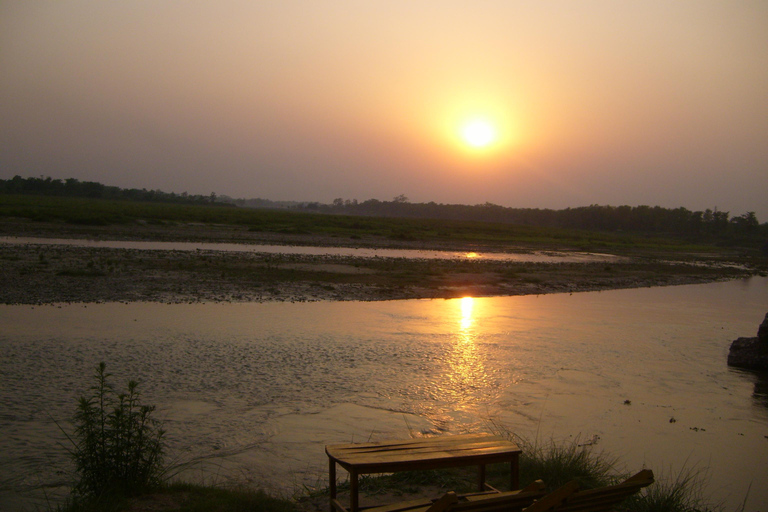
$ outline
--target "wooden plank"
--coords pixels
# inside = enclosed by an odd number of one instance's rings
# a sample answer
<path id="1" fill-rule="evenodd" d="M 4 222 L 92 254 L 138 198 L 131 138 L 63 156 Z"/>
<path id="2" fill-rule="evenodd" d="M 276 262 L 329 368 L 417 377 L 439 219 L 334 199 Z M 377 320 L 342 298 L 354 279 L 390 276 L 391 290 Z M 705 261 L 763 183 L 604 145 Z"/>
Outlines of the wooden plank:
<path id="1" fill-rule="evenodd" d="M 361 510 L 368 512 L 413 512 L 421 509 L 425 510 L 432 506 L 434 500 L 428 499 L 421 499 L 417 500 L 413 500 L 372 507 L 362 507 Z"/>
<path id="2" fill-rule="evenodd" d="M 394 452 L 356 453 L 341 454 L 337 456 L 333 456 L 338 462 L 348 464 L 371 464 L 392 463 L 402 461 L 419 461 L 449 459 L 475 459 L 479 460 L 488 459 L 498 459 L 513 453 L 519 453 L 519 449 L 514 446 L 501 448 L 493 450 L 429 451 Z"/>
<path id="3" fill-rule="evenodd" d="M 448 442 L 439 442 L 435 441 L 414 443 L 410 442 L 366 444 L 360 445 L 329 445 L 327 450 L 342 453 L 377 453 L 382 452 L 386 453 L 399 452 L 433 452 L 446 451 L 450 452 L 463 451 L 480 451 L 484 450 L 505 449 L 510 446 L 517 446 L 513 443 L 502 439 L 488 440 L 478 440 L 472 441 L 464 439 L 459 439 Z M 442 436 L 445 437 L 464 437 L 462 436 Z"/>
<path id="4" fill-rule="evenodd" d="M 507 445 L 501 445 L 477 447 L 427 447 L 406 449 L 386 448 L 359 450 L 349 449 L 326 452 L 332 457 L 342 461 L 361 461 L 359 462 L 399 459 L 422 458 L 461 457 L 470 455 L 491 455 L 519 450 L 517 446 L 511 443 Z"/>
<path id="5" fill-rule="evenodd" d="M 544 484 L 540 480 L 531 484 L 523 490 L 499 493 L 475 493 L 464 495 L 454 495 L 455 499 L 442 497 L 449 506 L 445 507 L 445 512 L 518 512 L 530 505 L 534 500 L 544 496 Z M 435 512 L 443 506 L 438 504 L 440 500 L 414 500 L 393 504 L 361 509 L 365 512 Z"/>
<path id="6" fill-rule="evenodd" d="M 547 512 L 557 510 L 560 505 L 570 496 L 578 490 L 578 485 L 576 481 L 571 481 L 535 502 L 529 507 L 525 509 L 525 512 Z"/>
<path id="7" fill-rule="evenodd" d="M 442 496 L 436 501 L 433 504 L 428 510 L 427 512 L 443 512 L 453 505 L 457 503 L 458 499 L 454 491 L 450 491 Z"/>
<path id="8" fill-rule="evenodd" d="M 614 510 L 616 506 L 632 495 L 653 482 L 653 473 L 649 470 L 644 470 L 619 484 L 574 492 L 565 486 L 546 496 L 529 507 L 525 512 L 608 512 Z M 570 482 L 575 486 L 575 482 Z"/>
<path id="9" fill-rule="evenodd" d="M 331 504 L 332 512 L 335 510 L 338 512 L 350 512 L 336 499 L 331 499 Z"/>
<path id="10" fill-rule="evenodd" d="M 355 467 L 361 474 L 412 469 L 428 469 L 432 467 L 446 467 L 509 461 L 520 450 L 517 445 L 507 440 L 487 434 L 471 434 L 396 441 L 325 446 L 327 455 L 347 469 Z M 444 464 L 446 460 L 450 461 L 450 465 Z"/>
<path id="11" fill-rule="evenodd" d="M 529 485 L 523 490 L 482 495 L 468 496 L 467 501 L 457 503 L 449 512 L 518 512 L 531 505 L 535 500 L 543 497 L 545 488 L 544 483 L 539 480 Z"/>
<path id="12" fill-rule="evenodd" d="M 500 497 L 518 496 L 522 494 L 539 495 L 543 495 L 545 491 L 545 485 L 543 481 L 539 479 L 529 484 L 524 489 L 501 492 L 472 493 L 461 496 L 468 501 L 478 501 L 494 499 Z"/>
<path id="13" fill-rule="evenodd" d="M 458 449 L 479 449 L 496 445 L 506 446 L 515 444 L 505 439 L 487 434 L 471 434 L 467 435 L 442 436 L 431 438 L 425 438 L 391 441 L 329 445 L 325 448 L 327 453 L 342 454 L 346 452 L 360 453 L 384 451 L 405 451 L 409 450 L 422 451 L 436 451 Z"/>
<path id="14" fill-rule="evenodd" d="M 649 470 L 643 470 L 619 484 L 581 491 L 568 498 L 561 508 L 556 509 L 559 511 L 568 512 L 607 512 L 612 510 L 619 504 L 645 487 L 654 482 L 653 473 Z"/>

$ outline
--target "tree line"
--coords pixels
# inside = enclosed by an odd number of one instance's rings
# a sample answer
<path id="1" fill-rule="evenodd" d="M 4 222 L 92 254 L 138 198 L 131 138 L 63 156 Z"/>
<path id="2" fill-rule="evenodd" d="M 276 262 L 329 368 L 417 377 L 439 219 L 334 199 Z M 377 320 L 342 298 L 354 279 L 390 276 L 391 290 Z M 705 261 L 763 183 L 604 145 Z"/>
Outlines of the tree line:
<path id="1" fill-rule="evenodd" d="M 386 217 L 423 218 L 500 223 L 559 228 L 607 231 L 619 231 L 697 237 L 710 235 L 718 237 L 768 237 L 768 222 L 761 225 L 753 211 L 732 217 L 729 212 L 715 208 L 702 211 L 691 211 L 682 207 L 671 209 L 658 206 L 619 206 L 595 205 L 557 210 L 550 209 L 505 207 L 488 202 L 476 205 L 446 204 L 432 202 L 424 203 L 412 203 L 402 194 L 389 201 L 371 199 L 360 202 L 355 199 L 336 198 L 331 204 L 313 202 L 272 201 L 264 199 L 233 199 L 227 196 L 178 194 L 146 189 L 128 189 L 70 178 L 65 180 L 42 177 L 23 178 L 17 175 L 8 180 L 0 180 L 0 193 L 77 197 L 191 204 L 285 209 L 315 213 Z"/>
<path id="2" fill-rule="evenodd" d="M 114 186 L 108 186 L 97 182 L 85 181 L 69 178 L 64 180 L 47 177 L 37 177 L 23 178 L 17 175 L 8 180 L 0 180 L 0 193 L 34 195 L 93 198 L 156 202 L 165 202 L 183 204 L 219 204 L 215 192 L 208 195 L 191 195 L 186 192 L 180 194 L 163 192 L 159 190 L 135 189 L 137 188 L 126 189 Z"/>
<path id="3" fill-rule="evenodd" d="M 754 212 L 747 212 L 741 215 L 731 217 L 729 212 L 715 208 L 702 211 L 691 211 L 682 207 L 673 209 L 656 206 L 611 206 L 595 205 L 557 210 L 550 209 L 505 207 L 491 203 L 471 205 L 428 203 L 411 203 L 403 194 L 390 201 L 371 199 L 364 201 L 336 199 L 330 204 L 312 203 L 303 203 L 299 208 L 310 212 L 395 217 L 431 218 L 488 222 L 575 229 L 610 231 L 618 231 L 697 236 L 709 234 L 714 235 L 754 235 L 762 231 L 768 235 L 768 223 L 761 226 Z"/>

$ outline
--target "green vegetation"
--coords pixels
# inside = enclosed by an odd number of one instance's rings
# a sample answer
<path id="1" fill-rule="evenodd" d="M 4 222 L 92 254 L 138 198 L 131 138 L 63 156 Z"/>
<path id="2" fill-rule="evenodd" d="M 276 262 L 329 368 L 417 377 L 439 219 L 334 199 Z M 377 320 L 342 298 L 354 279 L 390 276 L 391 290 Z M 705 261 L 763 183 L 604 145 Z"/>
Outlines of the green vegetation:
<path id="1" fill-rule="evenodd" d="M 79 478 L 73 489 L 73 503 L 91 503 L 96 504 L 113 501 L 116 496 L 131 496 L 147 492 L 160 484 L 163 473 L 164 432 L 152 415 L 156 407 L 141 404 L 137 381 L 128 382 L 127 392 L 116 394 L 113 387 L 108 381 L 111 374 L 106 373 L 106 365 L 102 361 L 97 368 L 91 397 L 80 397 L 74 418 L 75 430 L 71 438 L 72 446 L 70 453 L 74 461 Z"/>
<path id="2" fill-rule="evenodd" d="M 195 196 L 142 189 L 123 189 L 94 182 L 81 182 L 72 178 L 64 180 L 39 177 L 24 178 L 16 176 L 9 180 L 0 180 L 0 194 L 44 197 L 81 198 L 189 205 L 230 206 L 234 205 L 279 208 L 353 218 L 362 227 L 365 223 L 361 218 L 437 219 L 450 222 L 454 221 L 579 230 L 594 232 L 622 232 L 716 242 L 730 246 L 748 244 L 749 239 L 768 237 L 768 224 L 760 225 L 755 213 L 750 211 L 734 217 L 716 208 L 702 211 L 691 211 L 682 207 L 673 209 L 647 206 L 609 206 L 595 205 L 559 210 L 505 207 L 489 203 L 474 205 L 423 203 L 410 203 L 403 194 L 390 201 L 371 199 L 364 201 L 336 199 L 330 204 L 286 202 L 276 202 L 260 199 L 246 199 L 219 198 L 213 192 L 208 196 Z M 98 225 L 123 221 L 122 216 L 107 217 L 81 216 L 73 215 L 68 222 Z M 421 239 L 418 234 L 405 227 L 389 233 L 393 239 L 409 241 Z M 294 225 L 281 228 L 280 232 L 288 234 L 308 234 L 303 228 Z M 256 224 L 253 229 L 262 229 Z"/>

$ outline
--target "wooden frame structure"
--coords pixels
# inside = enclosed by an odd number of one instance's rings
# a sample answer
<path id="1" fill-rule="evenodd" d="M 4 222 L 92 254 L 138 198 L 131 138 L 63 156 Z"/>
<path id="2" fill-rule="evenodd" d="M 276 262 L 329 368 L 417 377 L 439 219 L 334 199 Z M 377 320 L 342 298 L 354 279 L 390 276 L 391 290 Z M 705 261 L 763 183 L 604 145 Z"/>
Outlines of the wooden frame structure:
<path id="1" fill-rule="evenodd" d="M 628 498 L 654 482 L 654 476 L 652 471 L 647 469 L 641 471 L 624 481 L 618 484 L 580 491 L 578 489 L 578 484 L 574 481 L 570 482 L 537 501 L 527 508 L 524 512 L 611 512 L 615 507 Z"/>
<path id="2" fill-rule="evenodd" d="M 493 491 L 463 495 L 457 495 L 452 491 L 445 494 L 437 500 L 417 500 L 369 508 L 364 508 L 365 512 L 495 512 L 499 511 L 510 512 L 520 512 L 531 504 L 545 495 L 545 487 L 543 481 L 538 480 L 520 490 L 504 492 Z"/>
<path id="3" fill-rule="evenodd" d="M 488 487 L 485 481 L 485 465 L 495 463 L 510 463 L 510 490 L 518 489 L 520 448 L 514 442 L 489 434 L 467 434 L 384 442 L 329 445 L 324 448 L 329 459 L 330 512 L 359 512 L 358 484 L 359 476 L 365 474 L 388 473 L 403 471 L 422 470 L 478 465 L 478 489 L 483 492 Z M 350 508 L 346 508 L 337 500 L 336 469 L 337 464 L 348 471 L 350 483 Z"/>

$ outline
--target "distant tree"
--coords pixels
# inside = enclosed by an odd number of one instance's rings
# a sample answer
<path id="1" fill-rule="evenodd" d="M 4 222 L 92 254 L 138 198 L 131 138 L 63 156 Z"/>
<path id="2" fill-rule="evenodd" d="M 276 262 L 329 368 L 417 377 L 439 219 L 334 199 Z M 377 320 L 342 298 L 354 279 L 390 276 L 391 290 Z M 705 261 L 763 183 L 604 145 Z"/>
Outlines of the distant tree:
<path id="1" fill-rule="evenodd" d="M 730 220 L 731 227 L 732 225 L 737 232 L 741 232 L 748 233 L 757 231 L 759 224 L 754 212 L 748 212 L 740 216 L 734 217 Z"/>
<path id="2" fill-rule="evenodd" d="M 403 194 L 401 194 L 393 198 L 392 202 L 397 203 L 408 203 L 409 201 L 408 197 Z"/>

